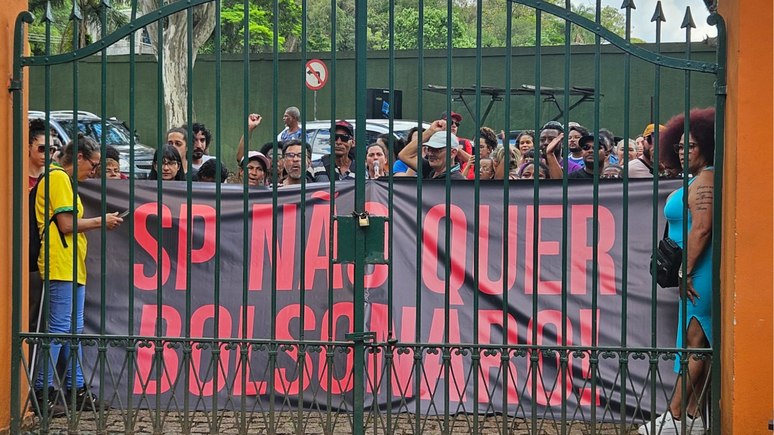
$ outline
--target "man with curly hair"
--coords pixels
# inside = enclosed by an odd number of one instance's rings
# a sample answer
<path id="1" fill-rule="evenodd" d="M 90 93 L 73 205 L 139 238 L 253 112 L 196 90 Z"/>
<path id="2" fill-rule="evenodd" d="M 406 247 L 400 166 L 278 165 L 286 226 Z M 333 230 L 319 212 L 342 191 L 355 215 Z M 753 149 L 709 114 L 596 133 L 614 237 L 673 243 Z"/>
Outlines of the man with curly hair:
<path id="1" fill-rule="evenodd" d="M 203 123 L 195 122 L 192 126 L 193 137 L 192 144 L 193 148 L 192 153 L 192 160 L 191 165 L 194 171 L 198 171 L 202 164 L 214 157 L 208 155 L 209 153 L 209 148 L 212 138 L 211 132 L 206 127 Z M 182 127 L 187 130 L 187 125 Z"/>

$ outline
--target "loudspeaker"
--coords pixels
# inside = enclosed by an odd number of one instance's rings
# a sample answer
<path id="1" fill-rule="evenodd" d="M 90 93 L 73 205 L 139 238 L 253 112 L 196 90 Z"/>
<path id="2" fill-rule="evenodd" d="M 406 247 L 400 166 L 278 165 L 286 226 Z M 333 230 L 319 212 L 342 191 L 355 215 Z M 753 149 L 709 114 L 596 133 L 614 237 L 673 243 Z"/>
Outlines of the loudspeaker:
<path id="1" fill-rule="evenodd" d="M 394 119 L 402 119 L 402 90 L 394 90 L 394 101 L 390 103 L 390 93 L 389 89 L 368 88 L 367 91 L 367 103 L 366 107 L 367 111 L 366 116 L 369 119 L 388 119 L 392 110 Z"/>

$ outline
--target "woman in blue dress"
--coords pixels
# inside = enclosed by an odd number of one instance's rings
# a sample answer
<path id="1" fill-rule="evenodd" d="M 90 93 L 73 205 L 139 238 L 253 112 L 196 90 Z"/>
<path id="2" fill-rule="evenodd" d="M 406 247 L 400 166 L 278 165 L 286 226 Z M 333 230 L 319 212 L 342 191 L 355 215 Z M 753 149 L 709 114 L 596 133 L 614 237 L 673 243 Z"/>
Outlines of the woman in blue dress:
<path id="1" fill-rule="evenodd" d="M 686 294 L 680 301 L 676 347 L 697 348 L 709 348 L 712 341 L 711 319 L 712 301 L 712 223 L 714 162 L 714 108 L 692 110 L 689 115 L 689 136 L 685 136 L 684 114 L 673 117 L 659 134 L 660 158 L 666 166 L 685 168 L 686 159 L 691 178 L 688 183 L 687 206 L 684 202 L 684 191 L 682 187 L 671 194 L 666 201 L 664 212 L 668 225 L 668 236 L 684 249 L 687 258 L 685 270 L 687 274 L 685 292 L 681 291 L 684 279 L 680 278 L 680 295 Z M 639 434 L 705 434 L 704 422 L 700 414 L 702 401 L 706 398 L 710 365 L 709 358 L 694 358 L 695 354 L 688 353 L 687 369 L 682 370 L 680 358 L 675 362 L 675 370 L 679 375 L 669 409 L 655 420 L 655 427 L 649 422 L 639 428 Z M 683 238 L 684 218 L 687 226 L 687 240 Z M 686 389 L 682 388 L 682 376 L 687 376 Z M 682 431 L 682 420 L 686 422 L 686 432 Z M 686 400 L 686 408 L 682 408 L 683 396 Z M 685 307 L 686 321 L 681 317 Z M 686 330 L 683 335 L 683 324 Z"/>

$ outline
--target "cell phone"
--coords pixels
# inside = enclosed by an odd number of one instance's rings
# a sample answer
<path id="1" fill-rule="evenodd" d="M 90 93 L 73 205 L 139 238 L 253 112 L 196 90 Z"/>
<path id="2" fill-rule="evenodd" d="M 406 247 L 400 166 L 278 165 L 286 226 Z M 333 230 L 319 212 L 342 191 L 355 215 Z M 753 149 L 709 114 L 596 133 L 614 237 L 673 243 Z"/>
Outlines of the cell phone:
<path id="1" fill-rule="evenodd" d="M 130 210 L 126 210 L 118 215 L 118 217 L 123 219 L 124 218 L 128 216 L 130 212 Z"/>

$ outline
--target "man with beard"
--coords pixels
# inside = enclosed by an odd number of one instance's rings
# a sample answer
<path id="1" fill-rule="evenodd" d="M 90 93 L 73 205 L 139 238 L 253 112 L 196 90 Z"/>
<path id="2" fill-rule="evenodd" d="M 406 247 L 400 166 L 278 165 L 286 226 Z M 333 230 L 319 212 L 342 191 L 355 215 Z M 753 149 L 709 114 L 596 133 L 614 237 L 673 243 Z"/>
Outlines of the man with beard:
<path id="1" fill-rule="evenodd" d="M 563 167 L 564 163 L 561 154 L 561 147 L 556 144 L 548 150 L 550 144 L 554 142 L 558 136 L 563 138 L 564 127 L 558 121 L 550 121 L 544 125 L 540 132 L 539 141 L 542 159 L 545 159 L 546 163 L 549 168 L 550 179 L 563 179 Z M 567 161 L 568 173 L 572 173 L 581 169 L 580 165 L 571 161 Z"/>
<path id="2" fill-rule="evenodd" d="M 421 138 L 427 158 L 421 161 L 423 179 L 444 179 L 448 170 L 450 178 L 463 180 L 467 179 L 461 174 L 459 165 L 455 159 L 460 146 L 458 139 L 455 135 L 446 131 L 446 120 L 436 120 L 422 134 Z M 410 168 L 417 171 L 418 141 L 415 137 L 397 156 Z M 450 153 L 451 168 L 447 168 L 447 153 Z M 447 139 L 450 135 L 450 147 L 447 149 Z"/>
<path id="3" fill-rule="evenodd" d="M 655 130 L 655 124 L 649 124 L 646 128 L 643 134 L 642 155 L 636 159 L 629 162 L 628 173 L 630 178 L 653 178 L 653 163 L 652 159 L 653 155 L 653 134 Z M 659 132 L 665 127 L 659 124 Z"/>
<path id="4" fill-rule="evenodd" d="M 584 166 L 583 159 L 583 152 L 578 143 L 580 138 L 589 134 L 588 130 L 580 125 L 575 124 L 570 126 L 568 136 L 568 146 L 571 154 L 567 157 L 567 161 L 573 162 L 581 166 Z"/>
<path id="5" fill-rule="evenodd" d="M 283 148 L 283 153 L 284 165 L 286 176 L 282 183 L 282 186 L 295 185 L 301 184 L 303 179 L 302 170 L 302 159 L 305 159 L 307 168 L 305 177 L 307 183 L 318 182 L 329 182 L 328 176 L 321 171 L 314 173 L 310 171 L 312 150 L 308 143 L 303 144 L 298 140 L 285 141 Z"/>
<path id="6" fill-rule="evenodd" d="M 594 147 L 595 137 L 591 135 L 585 135 L 579 141 L 579 145 L 583 152 L 584 168 L 569 174 L 567 179 L 593 179 L 595 172 L 602 176 L 609 153 L 609 149 L 607 148 L 606 141 L 601 138 L 598 142 L 599 146 L 595 159 L 595 151 Z M 555 147 L 561 140 L 561 136 L 551 143 L 548 148 Z"/>
<path id="7" fill-rule="evenodd" d="M 333 169 L 337 180 L 355 180 L 356 169 L 354 156 L 351 151 L 355 143 L 353 126 L 345 120 L 341 120 L 336 123 L 335 129 L 334 144 L 332 155 L 326 155 L 311 163 L 312 168 L 311 172 L 316 175 L 319 172 L 324 171 L 326 175 L 331 173 L 331 158 L 333 155 L 333 161 L 334 165 Z"/>
<path id="8" fill-rule="evenodd" d="M 215 158 L 208 155 L 208 150 L 212 137 L 210 131 L 201 123 L 196 122 L 192 124 L 193 140 L 192 160 L 191 165 L 194 171 L 198 171 L 202 164 L 208 160 Z M 185 125 L 181 128 L 187 130 L 187 125 Z"/>

